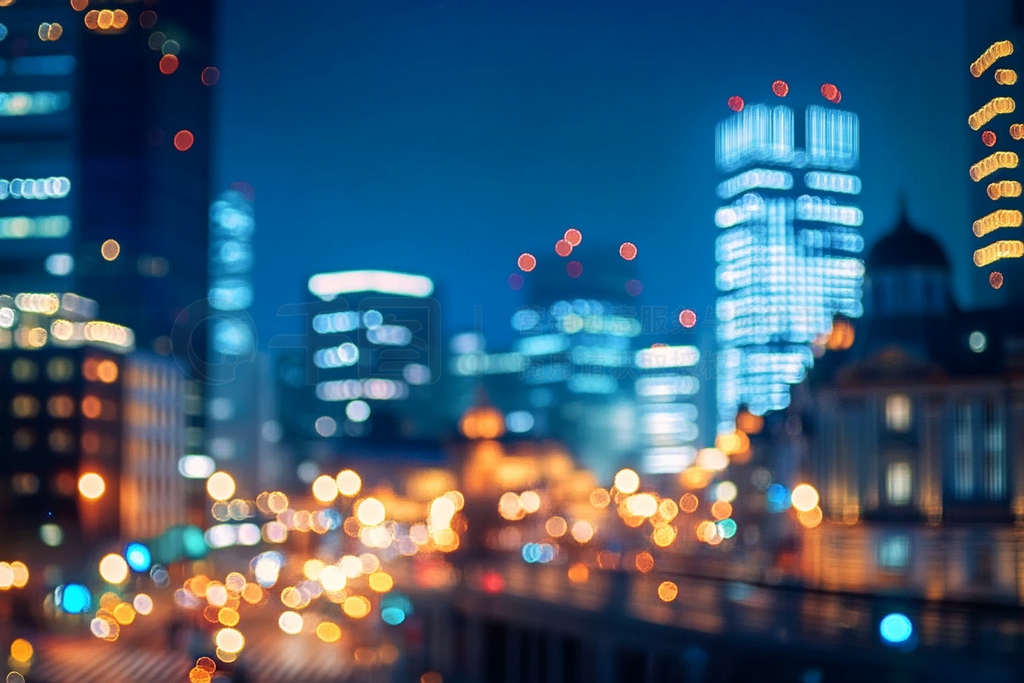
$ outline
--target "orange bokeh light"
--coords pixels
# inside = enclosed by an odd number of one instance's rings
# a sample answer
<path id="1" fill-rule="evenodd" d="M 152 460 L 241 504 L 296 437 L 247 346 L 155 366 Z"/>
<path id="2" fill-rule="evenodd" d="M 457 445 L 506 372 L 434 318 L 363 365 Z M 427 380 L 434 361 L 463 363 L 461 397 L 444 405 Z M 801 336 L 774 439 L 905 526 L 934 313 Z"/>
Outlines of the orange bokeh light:
<path id="1" fill-rule="evenodd" d="M 624 242 L 619 249 L 619 253 L 622 258 L 626 260 L 632 260 L 636 258 L 638 250 L 634 244 L 630 242 Z"/>
<path id="2" fill-rule="evenodd" d="M 788 85 L 785 81 L 779 80 L 775 80 L 772 85 L 772 90 L 775 95 L 779 97 L 784 97 L 788 95 L 789 89 Z"/>
<path id="3" fill-rule="evenodd" d="M 182 130 L 177 133 L 174 138 L 174 145 L 177 150 L 184 152 L 191 148 L 194 142 L 194 136 L 189 130 Z"/>
<path id="4" fill-rule="evenodd" d="M 573 248 L 571 244 L 563 239 L 556 242 L 555 246 L 555 250 L 558 255 L 562 257 L 566 257 L 570 255 Z"/>
<path id="5" fill-rule="evenodd" d="M 745 105 L 743 98 L 738 96 L 733 96 L 729 98 L 727 103 L 730 109 L 736 112 L 742 111 Z"/>
<path id="6" fill-rule="evenodd" d="M 579 246 L 582 240 L 582 235 L 580 231 L 574 228 L 569 228 L 571 229 L 567 230 L 564 236 L 564 240 L 570 244 L 573 247 Z"/>
<path id="7" fill-rule="evenodd" d="M 679 315 L 679 323 L 685 328 L 691 328 L 695 326 L 697 319 L 696 313 L 689 309 L 684 309 Z"/>
<path id="8" fill-rule="evenodd" d="M 989 278 L 989 282 L 992 288 L 999 289 L 1003 284 L 1004 279 L 1002 273 L 998 271 L 995 271 L 990 274 Z"/>
<path id="9" fill-rule="evenodd" d="M 85 9 L 89 4 L 89 0 L 71 0 L 71 5 L 73 10 L 77 11 L 81 11 Z"/>
<path id="10" fill-rule="evenodd" d="M 986 146 L 991 147 L 996 143 L 997 139 L 996 135 L 993 131 L 987 130 L 982 133 L 982 141 Z"/>
<path id="11" fill-rule="evenodd" d="M 823 97 L 831 102 L 836 102 L 839 95 L 839 90 L 834 84 L 828 83 L 822 84 L 821 91 Z"/>

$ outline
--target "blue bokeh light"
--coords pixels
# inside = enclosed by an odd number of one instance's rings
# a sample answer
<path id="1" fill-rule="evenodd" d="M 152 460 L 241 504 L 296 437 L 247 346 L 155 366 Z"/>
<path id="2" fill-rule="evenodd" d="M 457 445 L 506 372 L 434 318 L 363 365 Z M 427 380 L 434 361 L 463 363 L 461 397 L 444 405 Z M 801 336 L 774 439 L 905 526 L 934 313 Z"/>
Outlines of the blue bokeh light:
<path id="1" fill-rule="evenodd" d="M 404 622 L 406 615 L 402 609 L 398 607 L 388 607 L 381 610 L 381 617 L 384 622 L 392 626 L 396 626 Z"/>
<path id="2" fill-rule="evenodd" d="M 91 595 L 86 587 L 78 584 L 68 584 L 63 586 L 58 587 L 55 593 L 55 601 L 58 607 L 63 611 L 69 614 L 79 614 L 88 611 L 91 606 Z"/>
<path id="3" fill-rule="evenodd" d="M 780 484 L 774 484 L 767 490 L 767 508 L 768 512 L 777 514 L 785 511 L 791 506 L 790 493 L 785 487 Z"/>
<path id="4" fill-rule="evenodd" d="M 900 613 L 890 613 L 881 620 L 879 628 L 880 635 L 886 643 L 896 644 L 900 644 L 904 643 L 910 639 L 913 633 L 913 628 L 911 620 L 905 615 Z"/>
<path id="5" fill-rule="evenodd" d="M 144 545 L 140 543 L 132 543 L 127 546 L 125 553 L 125 558 L 130 568 L 135 571 L 140 572 L 146 572 L 150 567 L 152 562 L 150 550 Z"/>

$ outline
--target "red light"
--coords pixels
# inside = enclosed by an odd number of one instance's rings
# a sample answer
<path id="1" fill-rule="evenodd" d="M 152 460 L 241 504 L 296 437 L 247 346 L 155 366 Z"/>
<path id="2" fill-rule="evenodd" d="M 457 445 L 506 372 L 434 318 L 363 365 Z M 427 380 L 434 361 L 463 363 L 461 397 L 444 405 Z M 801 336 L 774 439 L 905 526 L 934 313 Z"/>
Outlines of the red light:
<path id="1" fill-rule="evenodd" d="M 997 139 L 996 135 L 993 131 L 987 130 L 982 133 L 982 140 L 985 145 L 991 147 L 996 143 Z"/>
<path id="2" fill-rule="evenodd" d="M 574 228 L 570 228 L 565 234 L 563 239 L 567 242 L 573 247 L 577 246 L 581 243 L 582 239 L 582 235 L 580 231 Z"/>
<path id="3" fill-rule="evenodd" d="M 184 152 L 191 148 L 194 142 L 194 136 L 189 130 L 182 130 L 177 133 L 174 138 L 174 145 L 177 150 Z"/>
<path id="4" fill-rule="evenodd" d="M 733 96 L 729 98 L 727 103 L 729 108 L 735 112 L 739 112 L 742 111 L 745 105 L 743 98 L 738 96 Z"/>
<path id="5" fill-rule="evenodd" d="M 619 253 L 622 258 L 626 260 L 632 260 L 636 258 L 638 250 L 634 243 L 626 242 L 620 246 Z"/>
<path id="6" fill-rule="evenodd" d="M 531 272 L 536 266 L 536 259 L 531 253 L 522 253 L 517 260 L 517 264 L 520 269 L 525 272 Z"/>
<path id="7" fill-rule="evenodd" d="M 177 70 L 179 64 L 178 59 L 175 55 L 168 54 L 163 56 L 160 60 L 159 64 L 159 68 L 162 73 L 166 75 L 169 75 L 173 73 Z"/>
<path id="8" fill-rule="evenodd" d="M 772 85 L 772 90 L 775 95 L 779 97 L 784 97 L 788 94 L 789 90 L 788 84 L 784 81 L 780 80 L 776 80 Z"/>
<path id="9" fill-rule="evenodd" d="M 684 309 L 679 316 L 679 323 L 685 328 L 691 328 L 695 326 L 697 319 L 695 312 L 689 309 Z"/>
<path id="10" fill-rule="evenodd" d="M 993 289 L 999 289 L 1003 284 L 1004 279 L 1002 273 L 998 271 L 995 271 L 990 274 L 989 279 L 990 284 Z"/>
<path id="11" fill-rule="evenodd" d="M 572 245 L 566 240 L 562 239 L 557 242 L 556 241 L 555 250 L 558 255 L 562 257 L 567 257 L 572 251 Z"/>
<path id="12" fill-rule="evenodd" d="M 489 593 L 496 593 L 501 592 L 504 588 L 504 581 L 502 576 L 496 572 L 489 572 L 484 575 L 482 582 L 482 586 L 485 591 Z"/>
<path id="13" fill-rule="evenodd" d="M 568 275 L 572 278 L 578 278 L 582 274 L 583 270 L 582 264 L 577 261 L 572 261 L 567 264 L 566 269 Z"/>
<path id="14" fill-rule="evenodd" d="M 834 102 L 839 92 L 838 88 L 833 84 L 829 83 L 825 83 L 821 88 L 821 93 L 825 99 L 829 100 L 830 102 Z"/>
<path id="15" fill-rule="evenodd" d="M 214 67 L 207 67 L 202 71 L 201 79 L 204 85 L 211 86 L 215 84 L 219 81 L 220 75 L 219 70 Z"/>

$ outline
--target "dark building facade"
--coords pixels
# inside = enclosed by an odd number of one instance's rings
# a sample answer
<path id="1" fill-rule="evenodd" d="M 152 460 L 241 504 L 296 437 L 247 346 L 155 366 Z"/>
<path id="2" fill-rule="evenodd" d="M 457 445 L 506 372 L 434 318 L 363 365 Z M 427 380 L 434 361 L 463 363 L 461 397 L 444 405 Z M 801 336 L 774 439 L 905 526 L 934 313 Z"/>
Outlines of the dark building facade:
<path id="1" fill-rule="evenodd" d="M 819 489 L 825 522 L 805 532 L 803 566 L 807 579 L 829 588 L 909 591 L 932 598 L 1019 600 L 1024 594 L 1024 572 L 1019 558 L 1024 540 L 1016 523 L 1024 519 L 1024 449 L 1019 436 L 1024 430 L 1024 329 L 1014 308 L 961 311 L 951 293 L 951 266 L 938 242 L 911 225 L 904 214 L 896 228 L 874 245 L 866 261 L 865 317 L 852 325 L 856 336 L 848 350 L 826 352 L 799 391 L 790 413 L 802 426 L 792 434 L 799 473 Z"/>
<path id="2" fill-rule="evenodd" d="M 213 4 L 207 0 L 183 0 L 172 3 L 106 3 L 77 12 L 66 0 L 41 0 L 0 7 L 7 38 L 0 43 L 0 281 L 3 291 L 79 291 L 98 301 L 106 317 L 130 324 L 136 331 L 140 348 L 150 348 L 155 341 L 164 352 L 178 314 L 206 298 L 207 209 L 209 202 L 210 88 L 203 83 L 203 70 L 211 66 Z M 201 309 L 189 312 L 193 326 L 202 318 Z M 42 40 L 58 34 L 42 27 L 60 25 L 59 38 Z M 196 349 L 205 348 L 201 335 L 195 337 Z"/>

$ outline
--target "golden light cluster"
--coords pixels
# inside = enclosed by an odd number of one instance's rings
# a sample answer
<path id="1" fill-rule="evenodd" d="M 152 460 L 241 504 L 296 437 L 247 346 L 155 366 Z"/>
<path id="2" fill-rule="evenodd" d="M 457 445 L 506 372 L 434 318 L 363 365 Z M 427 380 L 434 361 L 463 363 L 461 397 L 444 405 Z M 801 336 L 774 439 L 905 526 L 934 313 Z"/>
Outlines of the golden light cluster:
<path id="1" fill-rule="evenodd" d="M 983 267 L 1003 258 L 1020 258 L 1024 253 L 1024 242 L 1016 240 L 1003 240 L 983 248 L 979 249 L 974 252 L 974 261 L 977 267 Z"/>
<path id="2" fill-rule="evenodd" d="M 970 127 L 976 131 L 980 129 L 999 114 L 1012 113 L 1015 109 L 1015 101 L 1009 97 L 996 97 L 991 100 L 973 114 L 969 116 L 968 122 Z"/>
<path id="3" fill-rule="evenodd" d="M 987 189 L 988 196 L 993 200 L 997 200 L 1003 197 L 1017 197 L 1021 195 L 1022 187 L 1020 182 L 1004 180 L 1002 181 L 990 183 Z"/>
<path id="4" fill-rule="evenodd" d="M 1000 209 L 989 214 L 974 222 L 973 229 L 975 236 L 981 237 L 994 231 L 1000 228 L 1009 227 L 1020 227 L 1024 218 L 1019 210 L 1010 210 Z"/>
<path id="5" fill-rule="evenodd" d="M 479 407 L 468 410 L 460 422 L 460 430 L 467 439 L 495 439 L 501 437 L 505 431 L 505 421 L 501 411 L 491 407 Z"/>
<path id="6" fill-rule="evenodd" d="M 1000 58 L 1011 55 L 1014 49 L 1013 44 L 1009 41 L 1000 41 L 993 44 L 971 65 L 970 70 L 973 77 L 979 77 Z"/>
<path id="7" fill-rule="evenodd" d="M 29 580 L 29 572 L 27 567 L 23 562 L 15 561 L 10 563 L 4 562 L 0 562 L 0 591 L 5 591 L 13 588 L 18 589 L 24 588 L 27 584 Z"/>
<path id="8" fill-rule="evenodd" d="M 1015 71 L 1011 69 L 997 69 L 994 75 L 996 83 L 1002 85 L 1012 85 L 1016 83 L 1017 79 L 1017 75 Z"/>
<path id="9" fill-rule="evenodd" d="M 973 181 L 977 182 L 1000 169 L 1008 169 L 1017 168 L 1019 161 L 1018 154 L 1011 152 L 996 152 L 972 165 L 970 169 L 970 175 Z"/>
<path id="10" fill-rule="evenodd" d="M 123 10 L 108 10 L 92 10 L 87 13 L 84 18 L 84 22 L 86 27 L 91 30 L 108 31 L 121 30 L 127 25 L 128 19 L 128 14 Z"/>

